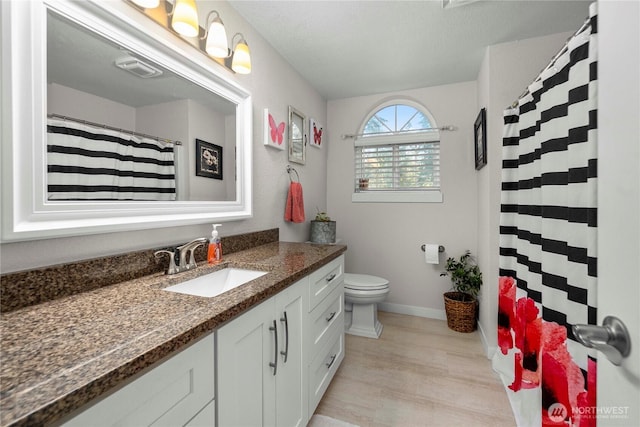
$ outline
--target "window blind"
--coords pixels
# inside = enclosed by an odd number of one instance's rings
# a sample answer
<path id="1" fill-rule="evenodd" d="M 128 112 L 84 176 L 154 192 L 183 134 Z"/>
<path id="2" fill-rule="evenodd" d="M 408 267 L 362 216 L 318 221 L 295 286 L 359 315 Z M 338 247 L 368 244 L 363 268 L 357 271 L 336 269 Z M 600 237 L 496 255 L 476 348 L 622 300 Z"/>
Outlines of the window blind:
<path id="1" fill-rule="evenodd" d="M 438 190 L 440 186 L 440 158 L 439 141 L 431 141 L 429 142 L 420 142 L 370 145 L 364 144 L 355 146 L 355 189 L 359 188 L 358 184 L 361 179 L 368 179 L 368 191 L 400 191 L 423 190 Z"/>

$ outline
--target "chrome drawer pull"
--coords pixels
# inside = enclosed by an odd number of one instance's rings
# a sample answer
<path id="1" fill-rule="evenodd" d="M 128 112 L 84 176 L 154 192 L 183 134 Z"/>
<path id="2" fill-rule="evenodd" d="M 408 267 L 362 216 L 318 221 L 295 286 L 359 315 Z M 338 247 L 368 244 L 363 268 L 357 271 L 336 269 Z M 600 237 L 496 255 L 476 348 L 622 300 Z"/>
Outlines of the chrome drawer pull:
<path id="1" fill-rule="evenodd" d="M 326 318 L 326 321 L 329 322 L 334 318 L 337 313 L 337 312 L 333 311 L 335 312 L 330 313 L 329 317 Z"/>
<path id="2" fill-rule="evenodd" d="M 333 274 L 326 278 L 326 282 L 331 282 L 336 276 L 335 272 L 334 274 Z"/>
<path id="3" fill-rule="evenodd" d="M 337 356 L 337 354 L 334 354 L 331 358 L 330 362 L 325 364 L 329 370 L 333 364 L 334 363 Z"/>

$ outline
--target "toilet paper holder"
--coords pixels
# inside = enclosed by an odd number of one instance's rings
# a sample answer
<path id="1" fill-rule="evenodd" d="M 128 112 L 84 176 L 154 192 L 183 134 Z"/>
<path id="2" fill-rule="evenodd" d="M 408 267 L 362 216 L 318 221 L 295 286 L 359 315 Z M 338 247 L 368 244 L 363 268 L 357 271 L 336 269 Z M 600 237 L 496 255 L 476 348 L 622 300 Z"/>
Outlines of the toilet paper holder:
<path id="1" fill-rule="evenodd" d="M 439 253 L 443 253 L 445 251 L 445 247 L 441 245 L 439 245 L 438 250 Z M 421 247 L 421 251 L 425 252 L 425 246 L 424 243 Z"/>

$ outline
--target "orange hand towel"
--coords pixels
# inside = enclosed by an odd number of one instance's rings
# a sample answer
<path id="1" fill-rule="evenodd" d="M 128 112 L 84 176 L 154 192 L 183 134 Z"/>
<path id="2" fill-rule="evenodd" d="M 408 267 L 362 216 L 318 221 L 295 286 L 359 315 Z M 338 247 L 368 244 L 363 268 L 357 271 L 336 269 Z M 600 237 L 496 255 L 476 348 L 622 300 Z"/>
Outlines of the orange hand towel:
<path id="1" fill-rule="evenodd" d="M 303 198 L 302 187 L 299 182 L 291 182 L 286 203 L 285 214 L 285 220 L 296 223 L 301 223 L 305 221 L 305 214 Z"/>

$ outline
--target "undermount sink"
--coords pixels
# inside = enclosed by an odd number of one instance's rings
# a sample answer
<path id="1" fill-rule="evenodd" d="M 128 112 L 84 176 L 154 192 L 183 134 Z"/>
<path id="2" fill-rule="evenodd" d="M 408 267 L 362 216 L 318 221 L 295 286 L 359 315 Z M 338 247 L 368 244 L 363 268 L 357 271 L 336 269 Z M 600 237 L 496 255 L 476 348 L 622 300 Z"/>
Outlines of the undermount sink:
<path id="1" fill-rule="evenodd" d="M 264 275 L 268 273 L 267 272 L 235 268 L 227 268 L 192 279 L 163 289 L 167 291 L 203 297 L 214 297 Z"/>

